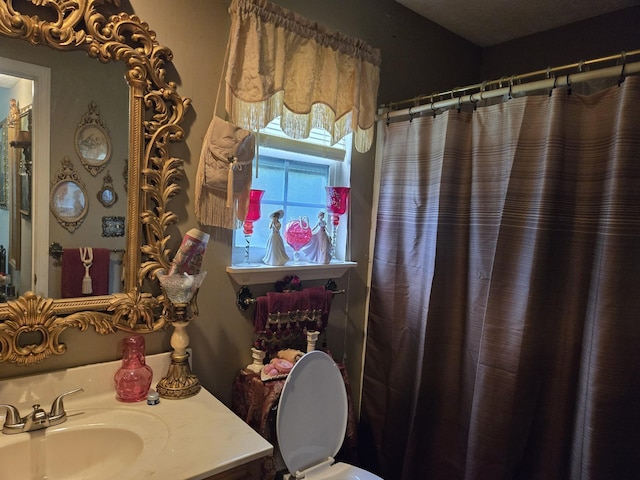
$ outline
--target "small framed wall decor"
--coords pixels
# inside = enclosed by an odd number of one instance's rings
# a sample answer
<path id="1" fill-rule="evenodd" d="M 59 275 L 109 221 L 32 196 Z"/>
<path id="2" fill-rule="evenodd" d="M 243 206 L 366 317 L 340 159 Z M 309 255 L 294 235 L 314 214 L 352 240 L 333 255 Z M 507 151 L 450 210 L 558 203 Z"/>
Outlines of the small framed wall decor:
<path id="1" fill-rule="evenodd" d="M 125 217 L 121 216 L 106 216 L 102 218 L 102 226 L 103 230 L 102 235 L 104 237 L 120 237 L 124 236 L 125 230 Z"/>
<path id="2" fill-rule="evenodd" d="M 112 178 L 107 171 L 107 175 L 103 179 L 103 185 L 100 191 L 98 191 L 97 196 L 100 203 L 105 207 L 110 207 L 115 204 L 118 198 L 117 194 L 114 189 L 112 181 Z"/>
<path id="3" fill-rule="evenodd" d="M 89 111 L 83 115 L 75 134 L 75 146 L 76 152 L 85 168 L 94 176 L 104 169 L 111 156 L 112 145 L 108 130 L 102 119 L 95 102 L 89 103 Z"/>
<path id="4" fill-rule="evenodd" d="M 62 166 L 56 175 L 56 177 L 52 182 L 50 197 L 50 207 L 53 214 L 59 223 L 67 230 L 72 233 L 80 226 L 88 212 L 88 198 L 87 191 L 84 184 L 78 176 L 69 158 L 65 156 L 62 162 Z"/>

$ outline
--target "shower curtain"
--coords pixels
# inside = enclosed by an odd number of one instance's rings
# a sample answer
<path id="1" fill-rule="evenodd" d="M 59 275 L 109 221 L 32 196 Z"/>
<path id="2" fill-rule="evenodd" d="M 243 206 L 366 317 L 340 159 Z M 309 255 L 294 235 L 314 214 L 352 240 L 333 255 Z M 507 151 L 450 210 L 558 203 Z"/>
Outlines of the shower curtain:
<path id="1" fill-rule="evenodd" d="M 381 177 L 362 401 L 362 422 L 368 427 L 377 456 L 379 473 L 387 480 L 602 479 L 640 479 L 640 78 L 628 77 L 623 83 L 587 96 L 559 88 L 551 94 L 515 98 L 471 112 L 453 110 L 400 123 L 379 123 L 378 134 L 383 136 Z"/>

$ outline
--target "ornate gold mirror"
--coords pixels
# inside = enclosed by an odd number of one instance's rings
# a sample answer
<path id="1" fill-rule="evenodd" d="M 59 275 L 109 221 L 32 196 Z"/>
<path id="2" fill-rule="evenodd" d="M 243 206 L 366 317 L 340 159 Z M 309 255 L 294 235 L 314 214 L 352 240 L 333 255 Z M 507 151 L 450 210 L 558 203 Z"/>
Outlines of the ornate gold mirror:
<path id="1" fill-rule="evenodd" d="M 127 183 L 127 208 L 124 294 L 64 299 L 47 298 L 30 292 L 0 305 L 0 360 L 25 365 L 37 363 L 50 356 L 64 353 L 67 346 L 59 341 L 60 333 L 69 328 L 84 330 L 91 327 L 102 335 L 120 330 L 142 333 L 154 332 L 165 327 L 159 299 L 147 291 L 149 279 L 155 283 L 157 271 L 169 268 L 167 229 L 178 220 L 167 206 L 180 189 L 176 184 L 182 173 L 182 161 L 170 155 L 169 144 L 182 140 L 184 133 L 180 125 L 191 101 L 177 94 L 175 83 L 166 80 L 166 63 L 172 59 L 171 51 L 157 43 L 155 34 L 143 20 L 126 12 L 116 12 L 121 0 L 0 0 L 0 36 L 48 47 L 56 51 L 82 51 L 100 63 L 123 62 L 126 70 L 125 78 L 129 88 L 129 117 Z M 101 157 L 88 157 L 91 163 L 101 163 Z M 35 124 L 34 136 L 42 135 Z"/>

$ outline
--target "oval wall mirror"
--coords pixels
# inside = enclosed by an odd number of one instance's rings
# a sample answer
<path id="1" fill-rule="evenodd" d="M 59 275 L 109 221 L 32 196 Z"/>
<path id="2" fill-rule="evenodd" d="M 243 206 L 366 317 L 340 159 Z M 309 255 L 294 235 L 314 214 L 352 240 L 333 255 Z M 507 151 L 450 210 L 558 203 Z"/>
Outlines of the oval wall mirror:
<path id="1" fill-rule="evenodd" d="M 62 167 L 58 172 L 51 189 L 50 200 L 50 209 L 60 225 L 70 232 L 74 232 L 80 225 L 87 214 L 89 205 L 87 191 L 84 184 L 78 176 L 69 158 L 65 157 L 62 162 Z"/>
<path id="2" fill-rule="evenodd" d="M 74 145 L 77 154 L 85 168 L 94 176 L 104 169 L 111 157 L 112 145 L 108 130 L 105 125 L 95 102 L 90 102 L 88 111 L 84 116 L 75 133 Z"/>
<path id="3" fill-rule="evenodd" d="M 159 300 L 150 289 L 157 293 L 155 273 L 170 266 L 167 231 L 178 220 L 168 204 L 180 190 L 176 183 L 182 174 L 182 161 L 169 153 L 169 146 L 182 140 L 184 133 L 181 124 L 191 101 L 177 94 L 175 83 L 165 79 L 172 54 L 169 49 L 158 44 L 155 34 L 146 22 L 126 12 L 118 11 L 119 1 L 103 0 L 30 2 L 25 0 L 0 0 L 0 54 L 17 62 L 28 61 L 17 46 L 45 45 L 53 55 L 82 55 L 94 61 L 94 70 L 116 64 L 123 66 L 128 90 L 128 151 L 124 268 L 124 293 L 78 298 L 51 298 L 32 291 L 26 291 L 0 305 L 0 360 L 21 365 L 29 365 L 66 352 L 67 346 L 60 342 L 60 334 L 69 328 L 92 329 L 103 335 L 120 330 L 141 333 L 157 332 L 166 326 Z M 36 84 L 34 100 L 33 151 L 34 162 L 51 155 L 42 145 L 48 145 L 49 131 L 41 129 L 50 113 L 35 111 L 42 100 Z M 86 206 L 90 199 L 76 181 L 64 180 L 53 187 L 52 196 L 82 191 Z M 90 163 L 107 164 L 109 156 L 103 145 L 98 153 L 84 156 Z M 56 210 L 62 219 L 70 212 L 71 217 L 82 210 L 78 205 L 67 205 L 66 200 Z M 48 200 L 50 187 L 42 182 L 34 186 L 33 203 L 38 203 L 43 191 Z M 34 212 L 32 226 L 48 224 L 40 209 Z M 33 252 L 42 257 L 42 244 L 34 238 Z M 91 129 L 103 140 L 113 132 Z M 51 135 L 51 149 L 59 138 L 57 133 Z M 107 192 L 102 198 L 108 203 L 111 198 Z M 78 124 L 72 121 L 68 124 L 74 129 Z M 63 148 L 73 147 L 71 141 Z"/>
<path id="4" fill-rule="evenodd" d="M 104 207 L 108 208 L 115 204 L 118 198 L 118 196 L 114 188 L 112 178 L 107 171 L 107 175 L 103 179 L 103 186 L 98 192 L 96 196 L 98 200 Z"/>

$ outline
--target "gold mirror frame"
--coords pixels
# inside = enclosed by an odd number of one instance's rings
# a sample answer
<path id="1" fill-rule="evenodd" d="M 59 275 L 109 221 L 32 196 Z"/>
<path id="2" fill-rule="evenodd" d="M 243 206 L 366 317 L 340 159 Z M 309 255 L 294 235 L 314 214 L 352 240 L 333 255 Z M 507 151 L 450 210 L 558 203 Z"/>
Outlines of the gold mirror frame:
<path id="1" fill-rule="evenodd" d="M 181 190 L 176 183 L 182 176 L 182 160 L 171 156 L 168 147 L 170 143 L 182 141 L 184 132 L 180 125 L 191 101 L 177 94 L 175 83 L 165 81 L 165 64 L 172 59 L 171 51 L 157 43 L 155 33 L 137 16 L 122 12 L 107 17 L 102 13 L 109 5 L 120 8 L 120 0 L 28 0 L 32 5 L 22 2 L 30 9 L 47 15 L 23 15 L 13 7 L 13 0 L 0 0 L 0 35 L 63 51 L 81 50 L 102 63 L 121 61 L 126 65 L 126 77 L 129 87 L 129 136 L 128 197 L 125 263 L 125 294 L 68 299 L 45 298 L 31 292 L 0 306 L 0 360 L 22 365 L 30 365 L 66 351 L 66 345 L 59 340 L 60 334 L 69 327 L 85 331 L 90 325 L 100 334 L 114 333 L 119 330 L 138 333 L 151 333 L 164 328 L 167 322 L 161 312 L 161 298 L 141 290 L 147 279 L 155 280 L 157 271 L 170 268 L 167 228 L 177 222 L 177 216 L 168 209 L 168 203 Z M 39 17 L 51 17 L 52 12 L 57 20 L 47 22 Z"/>

